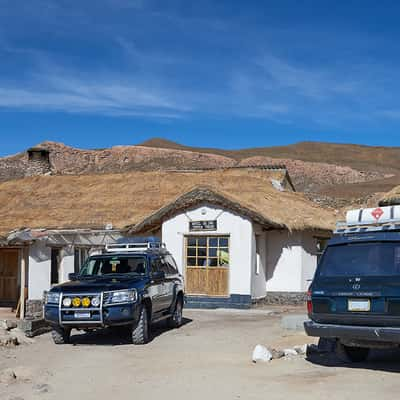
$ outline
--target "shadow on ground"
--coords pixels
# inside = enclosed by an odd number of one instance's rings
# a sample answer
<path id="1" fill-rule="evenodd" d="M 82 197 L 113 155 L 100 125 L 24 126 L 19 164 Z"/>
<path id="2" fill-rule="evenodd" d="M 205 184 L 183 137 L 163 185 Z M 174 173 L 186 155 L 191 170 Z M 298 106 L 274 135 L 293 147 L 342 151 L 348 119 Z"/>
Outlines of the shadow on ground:
<path id="1" fill-rule="evenodd" d="M 397 373 L 400 372 L 400 348 L 395 349 L 375 350 L 371 351 L 367 361 L 358 363 L 345 363 L 338 358 L 334 352 L 316 353 L 307 354 L 306 360 L 316 365 L 327 367 L 338 367 L 354 369 L 360 369 L 380 371 Z"/>
<path id="2" fill-rule="evenodd" d="M 132 345 L 129 339 L 129 330 L 125 327 L 120 327 L 116 328 L 111 328 L 101 329 L 89 332 L 85 332 L 73 331 L 73 335 L 71 336 L 70 343 L 75 346 L 82 345 L 112 346 Z M 162 321 L 152 325 L 151 330 L 150 338 L 149 342 L 151 342 L 161 335 L 173 329 L 168 327 L 165 321 Z M 183 318 L 182 325 L 183 326 L 191 323 L 193 319 Z"/>

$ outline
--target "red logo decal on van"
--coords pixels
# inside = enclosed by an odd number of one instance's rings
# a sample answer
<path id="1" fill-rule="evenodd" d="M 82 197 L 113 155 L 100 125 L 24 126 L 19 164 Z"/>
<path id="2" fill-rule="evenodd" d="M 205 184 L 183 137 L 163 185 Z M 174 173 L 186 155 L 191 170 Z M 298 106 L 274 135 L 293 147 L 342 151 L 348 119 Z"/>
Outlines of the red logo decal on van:
<path id="1" fill-rule="evenodd" d="M 383 216 L 384 212 L 381 208 L 378 208 L 374 210 L 371 213 L 371 214 L 377 221 Z"/>

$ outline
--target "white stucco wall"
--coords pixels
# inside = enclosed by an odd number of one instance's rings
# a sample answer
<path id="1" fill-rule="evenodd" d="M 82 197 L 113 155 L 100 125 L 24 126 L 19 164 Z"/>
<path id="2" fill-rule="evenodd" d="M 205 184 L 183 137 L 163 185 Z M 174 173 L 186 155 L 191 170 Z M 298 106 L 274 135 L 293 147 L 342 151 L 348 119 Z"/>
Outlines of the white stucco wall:
<path id="1" fill-rule="evenodd" d="M 300 233 L 291 233 L 287 231 L 270 231 L 267 235 L 267 280 L 266 287 L 267 291 L 291 291 L 293 292 L 302 291 L 302 239 Z"/>
<path id="2" fill-rule="evenodd" d="M 43 296 L 43 291 L 50 289 L 51 259 L 51 249 L 42 242 L 36 242 L 30 247 L 29 256 L 29 267 L 28 274 L 29 278 L 28 287 L 28 296 L 30 300 L 40 300 Z"/>
<path id="3" fill-rule="evenodd" d="M 255 227 L 252 240 L 253 248 L 252 273 L 251 272 L 252 280 L 251 289 L 252 299 L 258 299 L 262 298 L 266 296 L 266 267 L 267 259 L 266 261 L 267 250 L 266 233 L 261 231 L 257 231 Z"/>
<path id="4" fill-rule="evenodd" d="M 72 246 L 67 246 L 69 247 L 64 247 L 61 251 L 60 255 L 61 257 L 61 262 L 59 272 L 59 283 L 62 283 L 68 281 L 68 274 L 74 272 L 74 247 Z"/>
<path id="5" fill-rule="evenodd" d="M 307 291 L 309 284 L 308 280 L 312 279 L 317 265 L 316 244 L 316 240 L 311 232 L 297 232 L 293 233 L 287 232 L 272 231 L 267 233 L 267 278 L 266 287 L 267 291 L 277 291 L 300 292 Z"/>
<path id="6" fill-rule="evenodd" d="M 204 205 L 175 216 L 169 220 L 164 222 L 162 226 L 162 239 L 165 244 L 174 257 L 178 265 L 179 271 L 184 275 L 184 239 L 185 235 L 198 235 L 202 232 L 189 232 L 189 221 L 210 220 L 217 220 L 217 231 L 209 232 L 204 232 L 204 234 L 218 234 L 230 236 L 230 259 L 229 290 L 230 294 L 251 295 L 251 287 L 252 255 L 253 244 L 252 242 L 253 232 L 253 228 L 252 224 L 249 220 L 225 210 L 207 205 Z"/>
<path id="7" fill-rule="evenodd" d="M 28 273 L 29 279 L 28 288 L 29 286 L 28 296 L 30 300 L 37 300 L 42 299 L 43 291 L 50 289 L 51 285 L 50 283 L 51 279 L 51 248 L 45 245 L 45 243 L 37 241 L 30 247 L 29 258 L 29 268 Z M 60 253 L 59 284 L 68 281 L 68 274 L 74 272 L 74 247 L 68 246 L 61 249 Z"/>
<path id="8" fill-rule="evenodd" d="M 317 240 L 311 232 L 304 232 L 302 235 L 302 287 L 302 291 L 307 291 L 313 278 L 317 265 Z"/>

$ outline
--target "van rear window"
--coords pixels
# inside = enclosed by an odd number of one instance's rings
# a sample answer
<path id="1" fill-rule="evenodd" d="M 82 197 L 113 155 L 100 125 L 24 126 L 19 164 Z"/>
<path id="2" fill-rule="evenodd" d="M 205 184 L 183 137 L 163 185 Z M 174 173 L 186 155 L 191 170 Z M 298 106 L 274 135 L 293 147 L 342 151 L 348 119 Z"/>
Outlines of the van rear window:
<path id="1" fill-rule="evenodd" d="M 355 243 L 332 246 L 327 247 L 318 269 L 318 275 L 322 277 L 349 276 L 373 276 L 400 275 L 400 242 L 371 242 L 367 243 Z"/>

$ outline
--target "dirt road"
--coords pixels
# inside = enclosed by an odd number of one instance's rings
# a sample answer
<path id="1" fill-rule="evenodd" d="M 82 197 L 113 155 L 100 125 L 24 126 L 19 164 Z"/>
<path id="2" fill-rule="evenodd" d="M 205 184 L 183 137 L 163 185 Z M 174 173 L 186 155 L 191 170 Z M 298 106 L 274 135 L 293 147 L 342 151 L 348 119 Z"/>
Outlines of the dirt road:
<path id="1" fill-rule="evenodd" d="M 372 355 L 372 361 L 356 367 L 341 364 L 333 357 L 317 357 L 311 361 L 299 356 L 292 359 L 274 360 L 267 364 L 253 364 L 250 356 L 255 345 L 260 344 L 281 348 L 313 342 L 303 334 L 280 329 L 280 315 L 272 316 L 261 310 L 235 312 L 222 311 L 185 311 L 186 323 L 180 330 L 167 330 L 160 324 L 151 343 L 139 347 L 127 344 L 123 336 L 115 337 L 109 333 L 81 334 L 76 332 L 71 345 L 54 346 L 48 334 L 36 338 L 34 344 L 0 350 L 0 371 L 9 368 L 15 369 L 20 377 L 10 384 L 0 384 L 0 400 L 55 399 L 59 400 L 148 399 L 231 399 L 364 399 L 394 399 L 400 390 L 400 353 L 380 352 Z"/>

